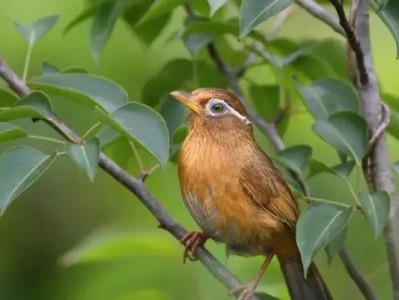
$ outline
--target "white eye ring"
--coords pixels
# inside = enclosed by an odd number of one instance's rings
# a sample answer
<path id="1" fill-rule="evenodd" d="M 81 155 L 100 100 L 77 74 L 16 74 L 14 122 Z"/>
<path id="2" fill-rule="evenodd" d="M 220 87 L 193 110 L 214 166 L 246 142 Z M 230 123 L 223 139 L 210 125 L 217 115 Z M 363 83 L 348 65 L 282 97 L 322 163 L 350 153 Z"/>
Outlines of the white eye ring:
<path id="1" fill-rule="evenodd" d="M 233 108 L 227 104 L 224 100 L 213 98 L 215 99 L 210 99 L 206 105 L 206 111 L 209 116 L 216 117 L 220 117 L 224 115 L 228 114 L 232 115 L 236 117 L 240 120 L 247 125 L 251 124 L 251 123 L 248 118 L 244 116 L 238 112 Z M 215 107 L 220 107 L 216 110 Z M 221 107 L 220 111 L 217 110 Z"/>

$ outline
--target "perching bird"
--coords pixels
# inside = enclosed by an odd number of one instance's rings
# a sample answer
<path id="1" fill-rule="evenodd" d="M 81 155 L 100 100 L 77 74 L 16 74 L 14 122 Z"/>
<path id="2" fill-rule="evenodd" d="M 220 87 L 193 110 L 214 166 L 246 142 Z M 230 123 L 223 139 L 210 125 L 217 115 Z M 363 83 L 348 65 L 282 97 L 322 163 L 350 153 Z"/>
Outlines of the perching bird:
<path id="1" fill-rule="evenodd" d="M 278 258 L 292 298 L 304 300 L 316 300 L 331 299 L 331 296 L 315 265 L 311 266 L 305 280 L 299 252 L 295 240 L 295 230 L 298 217 L 298 206 L 288 186 L 269 158 L 256 143 L 246 109 L 234 95 L 224 90 L 215 88 L 201 88 L 191 93 L 176 91 L 170 94 L 189 109 L 190 129 L 179 153 L 178 170 L 181 190 L 185 205 L 202 231 L 188 233 L 182 240 L 186 247 L 184 260 L 209 238 L 226 244 L 229 253 L 247 256 L 258 255 L 265 255 L 265 261 L 253 280 L 243 287 L 239 299 L 246 300 L 250 298 L 268 265 L 274 256 Z"/>

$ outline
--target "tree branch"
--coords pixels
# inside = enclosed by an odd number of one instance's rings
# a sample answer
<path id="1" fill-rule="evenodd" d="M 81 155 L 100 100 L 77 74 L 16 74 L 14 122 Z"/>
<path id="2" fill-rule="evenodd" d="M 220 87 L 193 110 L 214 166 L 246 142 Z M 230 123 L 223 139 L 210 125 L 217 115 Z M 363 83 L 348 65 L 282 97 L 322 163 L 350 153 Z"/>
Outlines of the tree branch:
<path id="1" fill-rule="evenodd" d="M 349 45 L 352 49 L 356 56 L 357 68 L 359 73 L 359 77 L 361 84 L 366 85 L 368 82 L 368 75 L 364 61 L 364 56 L 362 48 L 354 32 L 349 24 L 348 19 L 347 19 L 343 5 L 343 0 L 330 0 L 336 11 L 339 17 L 340 23 L 346 34 L 347 40 Z"/>
<path id="2" fill-rule="evenodd" d="M 394 299 L 399 300 L 399 199 L 394 184 L 385 136 L 381 134 L 376 143 L 373 150 L 370 154 L 371 172 L 371 177 L 373 181 L 373 187 L 378 191 L 385 191 L 389 193 L 390 197 L 390 215 L 384 233 L 392 283 Z M 352 5 L 352 9 L 354 24 L 354 30 L 364 54 L 363 59 L 369 78 L 368 83 L 364 83 L 359 80 L 356 85 L 361 100 L 363 104 L 364 113 L 373 137 L 377 131 L 382 119 L 382 102 L 380 98 L 380 93 L 371 50 L 369 31 L 369 18 L 366 0 L 353 0 Z M 353 59 L 350 55 L 348 59 Z"/>
<path id="3" fill-rule="evenodd" d="M 346 36 L 345 32 L 340 25 L 337 19 L 321 6 L 314 1 L 312 0 L 296 0 L 296 3 L 316 18 L 327 24 L 330 27 L 336 32 L 345 37 Z"/>
<path id="4" fill-rule="evenodd" d="M 344 266 L 346 270 L 350 276 L 356 283 L 360 291 L 363 295 L 365 299 L 372 300 L 376 300 L 377 298 L 367 281 L 363 278 L 362 274 L 356 269 L 356 267 L 351 260 L 348 253 L 347 253 L 346 249 L 342 249 L 339 251 L 339 255 Z"/>
<path id="5" fill-rule="evenodd" d="M 146 188 L 143 181 L 132 177 L 102 152 L 99 159 L 99 166 L 116 180 L 133 193 L 140 201 L 160 223 L 160 227 L 166 230 L 170 233 L 179 241 L 187 232 L 184 228 L 173 219 Z M 207 250 L 203 247 L 198 247 L 195 254 L 198 259 L 208 270 L 211 274 L 229 290 L 236 289 L 242 285 L 237 277 L 225 267 Z M 9 86 L 15 92 L 21 97 L 25 96 L 31 92 L 29 88 L 4 62 L 0 57 L 0 75 Z M 79 144 L 83 142 L 78 134 L 59 118 L 55 116 L 45 120 L 43 120 L 68 140 L 74 143 Z M 258 296 L 253 296 L 251 300 L 259 300 Z"/>

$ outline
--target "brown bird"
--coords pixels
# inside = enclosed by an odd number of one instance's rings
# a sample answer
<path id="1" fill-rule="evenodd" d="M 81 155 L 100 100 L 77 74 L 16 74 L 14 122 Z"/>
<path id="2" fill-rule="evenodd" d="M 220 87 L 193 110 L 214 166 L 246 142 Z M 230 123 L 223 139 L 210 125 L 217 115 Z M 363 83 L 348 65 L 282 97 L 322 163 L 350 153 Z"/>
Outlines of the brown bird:
<path id="1" fill-rule="evenodd" d="M 184 259 L 195 253 L 197 247 L 203 244 L 209 238 L 226 244 L 229 253 L 246 256 L 261 255 L 266 257 L 261 269 L 251 281 L 241 289 L 240 300 L 250 299 L 265 270 L 274 256 L 278 258 L 292 298 L 317 300 L 332 299 L 328 290 L 315 266 L 311 266 L 306 280 L 304 276 L 300 257 L 295 238 L 295 230 L 299 212 L 297 204 L 288 186 L 269 158 L 256 143 L 246 109 L 234 95 L 224 90 L 215 88 L 201 88 L 191 93 L 176 91 L 170 94 L 189 109 L 190 129 L 180 151 L 178 162 L 178 171 L 182 195 L 187 208 L 203 232 L 189 232 L 182 240 L 186 247 Z"/>

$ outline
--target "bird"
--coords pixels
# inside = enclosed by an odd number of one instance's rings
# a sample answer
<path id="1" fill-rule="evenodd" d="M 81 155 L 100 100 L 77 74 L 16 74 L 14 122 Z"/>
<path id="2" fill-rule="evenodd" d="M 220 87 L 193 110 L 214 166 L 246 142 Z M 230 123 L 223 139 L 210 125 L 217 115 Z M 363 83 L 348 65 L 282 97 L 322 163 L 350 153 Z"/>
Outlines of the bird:
<path id="1" fill-rule="evenodd" d="M 251 281 L 239 289 L 238 300 L 249 300 L 255 292 L 257 286 L 273 257 L 277 257 L 292 299 L 311 300 L 333 299 L 315 264 L 311 265 L 305 279 L 299 252 L 295 238 L 296 225 L 299 214 L 298 205 L 289 187 L 269 157 L 256 142 L 247 110 L 235 95 L 225 90 L 211 87 L 197 89 L 191 92 L 174 91 L 169 94 L 188 109 L 189 130 L 179 152 L 177 168 L 182 198 L 187 209 L 202 231 L 188 232 L 181 240 L 185 247 L 183 260 L 194 259 L 196 249 L 210 239 L 225 244 L 229 254 L 244 256 L 252 256 L 263 255 L 265 259 L 260 269 Z"/>

